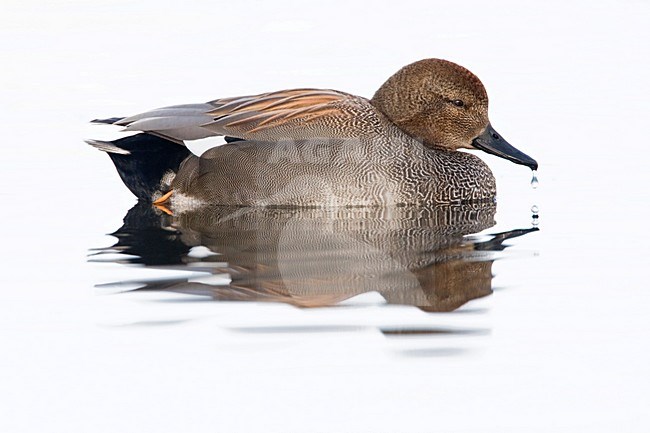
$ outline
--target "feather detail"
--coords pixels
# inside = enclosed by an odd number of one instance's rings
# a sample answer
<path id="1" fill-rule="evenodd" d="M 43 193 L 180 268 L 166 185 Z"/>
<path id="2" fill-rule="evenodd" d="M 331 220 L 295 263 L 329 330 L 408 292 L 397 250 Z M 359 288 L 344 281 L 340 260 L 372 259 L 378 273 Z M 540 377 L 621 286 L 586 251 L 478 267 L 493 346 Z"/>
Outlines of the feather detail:
<path id="1" fill-rule="evenodd" d="M 368 100 L 345 93 L 326 89 L 303 88 L 305 89 L 292 89 L 255 95 L 217 99 L 207 103 L 178 105 L 161 108 L 123 118 L 114 118 L 94 121 L 100 123 L 113 123 L 124 127 L 124 131 L 142 131 L 178 142 L 203 138 L 218 135 L 225 135 L 246 140 L 275 141 L 285 139 L 307 139 L 319 137 L 355 137 L 377 126 L 377 113 Z"/>
<path id="2" fill-rule="evenodd" d="M 83 141 L 87 142 L 86 143 L 102 151 L 109 153 L 125 155 L 129 155 L 132 153 L 125 149 L 119 147 L 110 142 L 98 140 L 88 139 Z"/>

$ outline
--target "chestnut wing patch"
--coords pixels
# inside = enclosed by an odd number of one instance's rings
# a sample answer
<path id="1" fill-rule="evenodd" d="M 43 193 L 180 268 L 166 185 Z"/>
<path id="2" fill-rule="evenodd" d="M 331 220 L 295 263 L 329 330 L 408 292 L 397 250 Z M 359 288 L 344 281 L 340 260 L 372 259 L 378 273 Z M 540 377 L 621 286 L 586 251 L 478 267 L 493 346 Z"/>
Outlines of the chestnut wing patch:
<path id="1" fill-rule="evenodd" d="M 179 105 L 160 108 L 131 116 L 98 120 L 94 123 L 105 123 L 123 126 L 125 131 L 142 131 L 183 144 L 184 140 L 193 140 L 222 135 L 235 139 L 265 141 L 295 140 L 321 138 L 354 138 L 368 134 L 376 133 L 382 128 L 378 113 L 367 99 L 332 90 L 314 89 L 293 89 L 256 95 L 219 99 L 205 103 Z"/>
<path id="2" fill-rule="evenodd" d="M 306 139 L 324 137 L 357 137 L 371 124 L 365 125 L 363 120 L 376 116 L 372 107 L 367 100 L 344 93 L 331 90 L 309 89 L 295 89 L 245 97 L 221 99 L 209 102 L 216 108 L 207 112 L 214 120 L 201 126 L 219 135 L 226 135 L 251 140 Z"/>

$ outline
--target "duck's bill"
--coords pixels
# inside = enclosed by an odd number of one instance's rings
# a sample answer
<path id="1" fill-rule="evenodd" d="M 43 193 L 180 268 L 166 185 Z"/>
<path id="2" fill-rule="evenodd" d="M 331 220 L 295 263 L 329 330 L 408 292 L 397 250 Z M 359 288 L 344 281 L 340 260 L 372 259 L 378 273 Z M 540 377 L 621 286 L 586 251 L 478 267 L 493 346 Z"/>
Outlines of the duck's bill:
<path id="1" fill-rule="evenodd" d="M 484 132 L 472 141 L 473 146 L 488 153 L 495 155 L 513 162 L 519 164 L 527 166 L 533 170 L 537 170 L 538 164 L 535 160 L 517 149 L 511 145 L 496 132 L 492 126 L 489 123 Z"/>

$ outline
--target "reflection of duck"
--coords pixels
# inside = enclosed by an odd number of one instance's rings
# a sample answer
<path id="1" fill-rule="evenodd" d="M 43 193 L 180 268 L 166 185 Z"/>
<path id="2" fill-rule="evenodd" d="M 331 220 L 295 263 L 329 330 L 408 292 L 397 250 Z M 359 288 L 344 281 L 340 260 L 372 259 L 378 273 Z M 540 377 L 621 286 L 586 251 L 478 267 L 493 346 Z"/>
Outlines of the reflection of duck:
<path id="1" fill-rule="evenodd" d="M 466 69 L 445 60 L 427 59 L 408 65 L 389 78 L 370 100 L 333 90 L 299 89 L 235 98 L 220 99 L 207 103 L 168 107 L 125 118 L 114 118 L 95 121 L 125 126 L 126 130 L 146 132 L 163 138 L 131 137 L 113 142 L 89 141 L 91 145 L 109 153 L 127 186 L 141 199 L 162 203 L 169 198 L 175 211 L 197 204 L 323 206 L 459 203 L 492 200 L 495 194 L 495 183 L 491 171 L 478 157 L 454 150 L 479 148 L 536 170 L 537 162 L 511 146 L 495 132 L 489 122 L 487 94 L 479 79 Z M 199 157 L 192 156 L 184 147 L 173 144 L 214 135 L 226 135 L 232 143 L 211 149 Z M 146 147 L 155 142 L 155 155 Z"/>
<path id="2" fill-rule="evenodd" d="M 172 217 L 142 203 L 132 209 L 125 219 L 125 225 L 115 233 L 119 240 L 110 250 L 140 256 L 134 262 L 210 273 L 204 278 L 143 281 L 144 289 L 177 291 L 211 296 L 217 299 L 283 302 L 301 306 L 327 306 L 364 292 L 377 291 L 390 303 L 413 305 L 431 311 L 452 311 L 470 300 L 491 294 L 491 258 L 488 251 L 503 249 L 502 241 L 537 229 L 515 231 L 498 235 L 487 241 L 472 241 L 463 236 L 493 226 L 494 204 L 451 206 L 424 208 L 287 209 L 210 207 Z M 215 253 L 199 259 L 189 251 L 200 245 Z M 210 283 L 216 273 L 230 276 L 231 282 L 219 278 L 217 285 Z"/>

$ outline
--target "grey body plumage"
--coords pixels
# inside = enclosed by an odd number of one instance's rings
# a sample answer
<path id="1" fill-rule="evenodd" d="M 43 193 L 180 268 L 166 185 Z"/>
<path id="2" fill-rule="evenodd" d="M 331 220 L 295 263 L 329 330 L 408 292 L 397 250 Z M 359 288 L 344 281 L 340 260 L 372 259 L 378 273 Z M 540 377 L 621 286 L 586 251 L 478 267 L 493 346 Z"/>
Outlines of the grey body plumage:
<path id="1" fill-rule="evenodd" d="M 229 144 L 210 149 L 200 157 L 192 156 L 183 162 L 173 183 L 174 190 L 181 195 L 185 204 L 188 197 L 194 197 L 205 203 L 254 206 L 356 206 L 423 205 L 434 203 L 460 203 L 494 199 L 496 192 L 494 177 L 486 164 L 477 157 L 467 153 L 434 150 L 426 148 L 417 141 L 396 130 L 389 141 L 368 138 L 291 140 L 280 142 L 261 142 L 251 141 Z"/>

